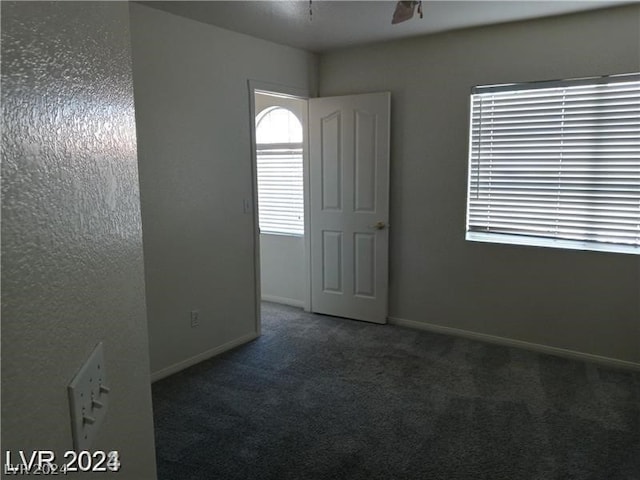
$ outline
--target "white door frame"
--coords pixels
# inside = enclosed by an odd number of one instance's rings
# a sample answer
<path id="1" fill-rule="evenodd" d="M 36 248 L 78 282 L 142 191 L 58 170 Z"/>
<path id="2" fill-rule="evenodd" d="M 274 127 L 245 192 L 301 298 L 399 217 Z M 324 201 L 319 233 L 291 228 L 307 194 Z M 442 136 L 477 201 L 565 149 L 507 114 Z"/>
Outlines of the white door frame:
<path id="1" fill-rule="evenodd" d="M 249 79 L 248 84 L 250 115 L 251 159 L 252 191 L 253 202 L 252 211 L 254 230 L 254 239 L 253 243 L 256 309 L 255 315 L 256 321 L 255 329 L 257 335 L 261 335 L 261 283 L 260 260 L 260 237 L 258 211 L 258 195 L 255 126 L 256 111 L 255 104 L 255 93 L 261 91 L 306 100 L 310 98 L 309 91 L 305 89 Z M 304 207 L 304 242 L 306 274 L 305 278 L 304 311 L 311 311 L 311 287 L 310 274 L 311 257 L 310 253 L 309 184 L 309 157 L 308 126 L 304 133 L 303 144 L 303 185 Z"/>

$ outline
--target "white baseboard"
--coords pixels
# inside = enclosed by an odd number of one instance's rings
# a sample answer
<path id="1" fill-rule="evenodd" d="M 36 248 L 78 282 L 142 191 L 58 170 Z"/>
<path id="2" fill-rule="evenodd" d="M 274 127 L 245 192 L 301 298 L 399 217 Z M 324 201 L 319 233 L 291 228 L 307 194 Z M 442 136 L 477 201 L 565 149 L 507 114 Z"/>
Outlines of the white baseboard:
<path id="1" fill-rule="evenodd" d="M 201 353 L 169 366 L 151 374 L 151 381 L 154 382 L 161 379 L 178 372 L 184 369 L 208 359 L 243 344 L 255 339 L 259 336 L 254 332 L 252 332 L 219 346 L 205 351 Z"/>
<path id="2" fill-rule="evenodd" d="M 261 299 L 265 301 L 282 304 L 302 308 L 304 308 L 304 301 L 300 300 L 292 299 L 284 297 L 262 294 Z"/>
<path id="3" fill-rule="evenodd" d="M 611 367 L 628 369 L 636 371 L 640 371 L 640 363 L 638 363 L 571 350 L 540 344 L 486 334 L 455 328 L 442 326 L 428 323 L 394 317 L 389 317 L 388 320 L 390 324 L 421 330 L 466 338 L 495 344 L 510 347 L 514 347 L 557 356 L 583 361 L 592 362 Z"/>

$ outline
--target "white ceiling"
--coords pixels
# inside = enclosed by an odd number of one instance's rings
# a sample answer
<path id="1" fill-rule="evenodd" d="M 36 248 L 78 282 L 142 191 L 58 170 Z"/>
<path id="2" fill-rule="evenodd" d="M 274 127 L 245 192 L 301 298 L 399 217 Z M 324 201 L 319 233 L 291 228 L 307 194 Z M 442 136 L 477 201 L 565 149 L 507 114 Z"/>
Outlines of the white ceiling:
<path id="1" fill-rule="evenodd" d="M 245 1 L 198 1 L 176 0 L 141 2 L 147 5 L 196 20 L 278 43 L 317 52 L 321 52 L 348 46 L 445 31 L 455 29 L 557 15 L 639 2 L 633 1 L 601 0 L 573 1 L 554 0 L 538 1 L 516 0 L 488 1 L 483 0 L 449 1 L 423 0 L 424 19 L 415 18 L 401 24 L 390 25 L 396 1 L 345 1 L 313 0 L 310 8 L 309 0 Z"/>

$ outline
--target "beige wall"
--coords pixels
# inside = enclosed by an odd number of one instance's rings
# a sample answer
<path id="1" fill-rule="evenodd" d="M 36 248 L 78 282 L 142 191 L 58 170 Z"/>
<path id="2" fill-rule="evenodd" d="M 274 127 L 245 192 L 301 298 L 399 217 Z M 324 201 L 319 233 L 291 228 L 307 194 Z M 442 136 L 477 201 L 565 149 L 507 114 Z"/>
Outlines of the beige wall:
<path id="1" fill-rule="evenodd" d="M 256 333 L 256 311 L 254 259 L 254 215 L 243 211 L 244 199 L 252 199 L 251 153 L 248 79 L 307 90 L 317 77 L 315 56 L 304 51 L 278 45 L 132 3 L 132 40 L 146 276 L 151 366 L 155 379 L 254 337 Z M 195 309 L 200 311 L 200 327 L 190 328 L 189 312 Z"/>
<path id="2" fill-rule="evenodd" d="M 640 71 L 640 5 L 616 9 L 460 31 L 340 51 L 320 56 L 320 96 L 391 90 L 392 96 L 390 315 L 397 318 L 487 334 L 640 363 L 639 261 L 636 256 L 465 242 L 464 237 L 466 200 L 469 93 L 473 85 L 557 79 Z"/>
<path id="3" fill-rule="evenodd" d="M 60 464 L 64 452 L 73 448 L 67 386 L 100 340 L 104 345 L 106 372 L 110 389 L 108 411 L 91 450 L 120 451 L 121 471 L 106 476 L 125 479 L 154 479 L 156 474 L 149 368 L 133 94 L 128 6 L 120 2 L 2 2 L 2 302 L 2 448 L 18 460 L 18 451 L 54 450 Z M 94 478 L 90 473 L 75 478 Z"/>

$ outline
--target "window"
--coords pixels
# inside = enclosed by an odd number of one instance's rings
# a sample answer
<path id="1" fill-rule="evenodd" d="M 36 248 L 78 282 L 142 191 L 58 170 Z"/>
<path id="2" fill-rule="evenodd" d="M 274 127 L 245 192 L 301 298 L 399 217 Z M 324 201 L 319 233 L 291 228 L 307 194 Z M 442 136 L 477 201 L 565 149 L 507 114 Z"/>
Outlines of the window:
<path id="1" fill-rule="evenodd" d="M 261 233 L 268 233 L 292 235 L 304 235 L 303 166 L 303 133 L 302 124 L 294 114 L 285 108 L 272 107 L 259 114 L 256 121 L 257 165 L 259 224 Z"/>
<path id="2" fill-rule="evenodd" d="M 469 174 L 466 240 L 532 245 L 640 254 L 640 73 L 568 81 L 475 87 L 471 96 Z"/>

